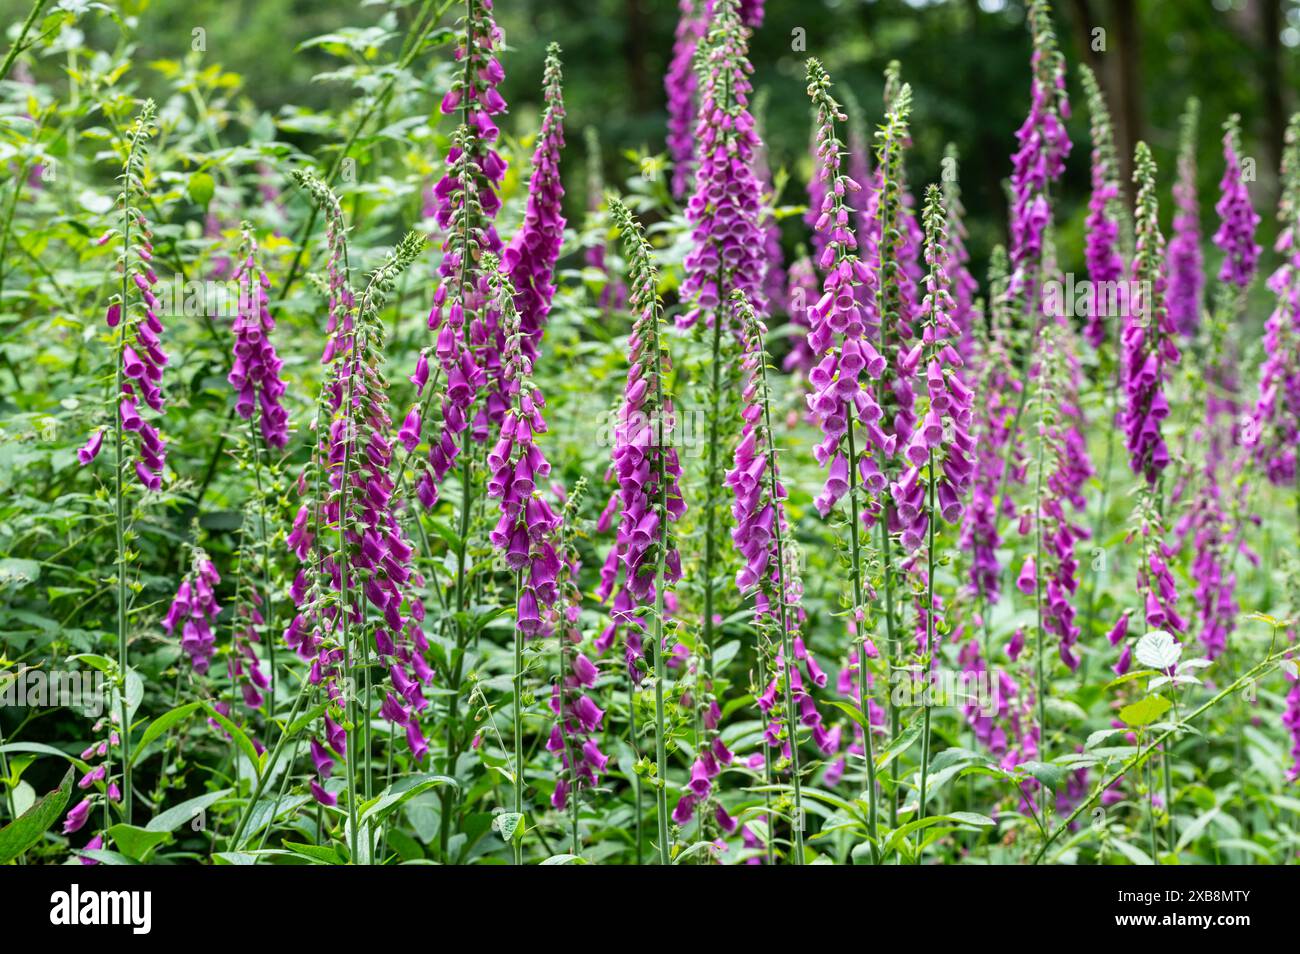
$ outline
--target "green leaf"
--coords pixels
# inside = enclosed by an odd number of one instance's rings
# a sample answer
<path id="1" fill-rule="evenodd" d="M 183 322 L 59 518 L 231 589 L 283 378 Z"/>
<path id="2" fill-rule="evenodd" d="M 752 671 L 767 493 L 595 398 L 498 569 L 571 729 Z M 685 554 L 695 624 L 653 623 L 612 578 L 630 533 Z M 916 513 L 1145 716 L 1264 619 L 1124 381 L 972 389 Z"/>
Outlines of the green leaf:
<path id="1" fill-rule="evenodd" d="M 0 746 L 0 753 L 32 753 L 56 756 L 65 759 L 80 771 L 85 772 L 90 771 L 90 766 L 79 758 L 47 744 L 28 742 L 15 742 Z"/>
<path id="2" fill-rule="evenodd" d="M 248 758 L 260 775 L 261 771 L 260 758 L 255 746 L 242 729 L 214 708 L 211 702 L 203 701 L 202 706 L 210 718 L 214 719 L 222 729 L 232 737 L 235 743 Z"/>
<path id="3" fill-rule="evenodd" d="M 438 775 L 423 775 L 401 779 L 368 803 L 363 804 L 359 822 L 381 821 L 408 800 L 430 789 L 443 785 L 457 786 L 456 781 L 448 776 Z"/>
<path id="4" fill-rule="evenodd" d="M 170 710 L 148 724 L 140 739 L 133 747 L 130 760 L 133 765 L 147 746 L 174 726 L 185 720 L 200 707 L 200 702 L 191 702 Z"/>
<path id="5" fill-rule="evenodd" d="M 910 748 L 920 737 L 923 728 L 922 721 L 917 719 L 885 747 L 876 757 L 877 770 L 883 769 Z"/>
<path id="6" fill-rule="evenodd" d="M 829 704 L 841 710 L 847 715 L 861 728 L 865 730 L 869 730 L 859 708 L 855 706 L 845 702 L 837 700 L 827 700 Z"/>
<path id="7" fill-rule="evenodd" d="M 1036 761 L 1027 761 L 1016 767 L 1027 773 L 1047 787 L 1053 789 L 1057 788 L 1063 780 L 1066 770 L 1060 766 Z"/>
<path id="8" fill-rule="evenodd" d="M 167 831 L 153 831 L 128 824 L 117 824 L 108 829 L 108 833 L 116 846 L 126 857 L 142 862 L 150 852 L 160 844 L 171 841 L 173 836 Z"/>
<path id="9" fill-rule="evenodd" d="M 549 857 L 540 863 L 544 865 L 588 864 L 581 856 L 572 854 L 558 854 Z"/>
<path id="10" fill-rule="evenodd" d="M 198 815 L 230 793 L 231 789 L 223 789 L 190 799 L 160 813 L 147 823 L 146 830 L 153 832 L 172 832 L 182 825 L 192 821 Z M 194 830 L 202 830 L 202 826 Z"/>
<path id="11" fill-rule="evenodd" d="M 1171 704 L 1168 699 L 1162 696 L 1157 695 L 1147 697 L 1137 702 L 1127 705 L 1120 710 L 1119 717 L 1125 724 L 1131 727 L 1142 727 L 1157 721 L 1163 714 L 1171 708 Z"/>
<path id="12" fill-rule="evenodd" d="M 316 845 L 284 841 L 284 847 L 295 853 L 319 862 L 334 865 L 343 865 L 344 861 L 333 848 L 323 845 Z"/>
<path id="13" fill-rule="evenodd" d="M 199 172 L 190 177 L 187 187 L 187 191 L 190 198 L 195 204 L 205 209 L 212 199 L 215 191 L 215 182 L 212 176 L 206 173 Z"/>
<path id="14" fill-rule="evenodd" d="M 996 827 L 997 823 L 994 819 L 986 815 L 973 812 L 960 811 L 951 813 L 945 817 L 954 821 L 984 827 Z"/>
<path id="15" fill-rule="evenodd" d="M 40 799 L 11 823 L 0 830 L 0 865 L 6 864 L 23 853 L 42 838 L 60 817 L 70 798 L 75 770 L 69 769 L 57 788 Z"/>
<path id="16" fill-rule="evenodd" d="M 497 815 L 496 826 L 505 841 L 510 842 L 518 835 L 522 835 L 524 815 L 520 813 L 510 812 L 504 812 Z"/>
<path id="17" fill-rule="evenodd" d="M 100 849 L 83 849 L 75 852 L 78 857 L 94 860 L 102 864 L 120 866 L 138 865 L 139 862 L 115 851 Z"/>

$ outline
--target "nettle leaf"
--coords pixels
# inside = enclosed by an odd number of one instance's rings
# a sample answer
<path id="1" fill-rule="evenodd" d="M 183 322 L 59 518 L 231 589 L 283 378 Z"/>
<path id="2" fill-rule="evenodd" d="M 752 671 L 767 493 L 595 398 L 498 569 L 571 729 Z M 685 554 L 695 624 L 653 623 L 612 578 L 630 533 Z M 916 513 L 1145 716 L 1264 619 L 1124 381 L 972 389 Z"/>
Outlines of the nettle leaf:
<path id="1" fill-rule="evenodd" d="M 1167 711 L 1172 707 L 1169 700 L 1162 696 L 1150 696 L 1122 708 L 1119 713 L 1120 719 L 1127 725 L 1135 728 L 1149 725 L 1155 722 Z"/>
<path id="2" fill-rule="evenodd" d="M 517 836 L 522 836 L 524 814 L 512 812 L 503 812 L 496 816 L 495 826 L 501 834 L 504 841 L 510 842 Z"/>
<path id="3" fill-rule="evenodd" d="M 1156 630 L 1143 635 L 1136 644 L 1134 654 L 1139 663 L 1148 668 L 1166 672 L 1176 666 L 1181 656 L 1182 647 L 1169 632 Z"/>

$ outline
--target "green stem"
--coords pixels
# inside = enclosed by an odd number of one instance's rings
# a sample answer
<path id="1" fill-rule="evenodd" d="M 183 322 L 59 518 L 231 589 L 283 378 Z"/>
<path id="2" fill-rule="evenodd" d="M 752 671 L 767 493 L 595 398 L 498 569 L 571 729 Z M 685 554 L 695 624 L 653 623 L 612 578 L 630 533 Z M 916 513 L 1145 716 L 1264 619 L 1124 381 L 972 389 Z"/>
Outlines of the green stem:
<path id="1" fill-rule="evenodd" d="M 865 622 L 857 617 L 865 604 L 863 592 L 859 531 L 859 508 L 857 494 L 857 461 L 852 414 L 847 431 L 849 459 L 850 536 L 853 598 L 853 616 L 859 639 L 858 652 L 858 679 L 860 711 L 863 731 L 868 794 L 868 831 L 873 862 L 879 865 L 880 855 L 878 839 L 878 799 L 870 715 L 870 691 L 867 678 L 867 640 Z"/>
<path id="2" fill-rule="evenodd" d="M 229 843 L 229 850 L 237 851 L 243 846 L 242 837 L 256 805 L 277 765 L 284 746 L 290 736 L 289 731 L 298 715 L 311 687 L 310 680 L 304 679 L 295 698 L 288 717 L 284 724 L 264 770 L 258 774 L 256 783 L 245 806 Z"/>
<path id="3" fill-rule="evenodd" d="M 784 511 L 781 502 L 777 455 L 770 414 L 770 394 L 768 390 L 766 352 L 760 332 L 756 330 L 757 344 L 756 348 L 763 404 L 763 425 L 765 432 L 770 499 L 777 512 L 774 529 L 777 569 L 779 620 L 786 671 L 785 678 L 785 697 L 791 757 L 791 772 L 794 803 L 794 816 L 792 824 L 794 839 L 794 865 L 804 865 L 804 836 L 805 821 L 802 803 L 802 787 L 796 707 L 792 685 L 795 662 L 790 629 L 783 530 L 782 526 Z"/>
<path id="4" fill-rule="evenodd" d="M 928 683 L 931 677 L 931 661 L 936 653 L 936 630 L 934 612 L 935 536 L 935 499 L 936 491 L 934 454 L 932 448 L 928 453 L 927 471 L 928 479 L 928 527 L 926 604 L 924 610 L 926 614 L 927 643 L 923 663 L 926 667 L 925 677 Z M 919 794 L 919 809 L 918 818 L 926 818 L 928 772 L 931 748 L 931 701 L 927 691 L 923 696 L 923 726 Z M 916 862 L 920 860 L 923 832 L 918 830 Z"/>
<path id="5" fill-rule="evenodd" d="M 8 75 L 17 56 L 27 48 L 24 44 L 27 36 L 45 4 L 47 0 L 36 0 L 22 26 L 18 36 L 10 48 L 3 63 L 0 67 L 0 81 L 4 80 Z"/>
<path id="6" fill-rule="evenodd" d="M 1036 638 L 1035 645 L 1037 712 L 1039 727 L 1039 742 L 1040 758 L 1045 758 L 1047 746 L 1047 731 L 1045 697 L 1046 693 L 1043 614 L 1042 609 L 1042 561 L 1043 557 L 1042 534 L 1042 497 L 1044 454 L 1044 440 L 1040 438 L 1037 459 L 1035 495 L 1035 592 Z M 1046 786 L 1040 784 L 1040 814 L 1045 827 L 1048 816 L 1048 799 Z"/>
<path id="7" fill-rule="evenodd" d="M 662 865 L 671 864 L 668 828 L 666 737 L 665 728 L 664 689 L 666 670 L 662 649 L 663 577 L 663 558 L 661 554 L 656 571 L 656 589 L 651 638 L 654 653 L 655 681 L 656 763 L 657 767 L 656 794 L 659 860 Z"/>
<path id="8" fill-rule="evenodd" d="M 514 811 L 518 817 L 518 825 L 523 825 L 524 787 L 523 728 L 522 710 L 523 702 L 522 683 L 524 674 L 523 667 L 523 633 L 520 627 L 516 624 L 514 636 L 514 677 L 512 681 L 513 691 L 514 769 Z M 514 860 L 516 865 L 522 864 L 522 840 L 517 830 L 512 837 Z M 523 586 L 522 569 L 516 572 L 516 604 Z M 563 721 L 563 705 L 560 712 Z"/>
<path id="9" fill-rule="evenodd" d="M 1032 863 L 1038 865 L 1053 842 L 1074 823 L 1076 819 L 1095 804 L 1104 792 L 1131 770 L 1143 766 L 1157 749 L 1161 745 L 1183 727 L 1186 726 L 1230 695 L 1235 693 L 1266 670 L 1296 651 L 1298 647 L 1290 645 L 1275 654 L 1271 654 L 1258 664 L 1151 741 L 1147 747 L 1124 763 L 1121 768 L 1109 776 L 1060 823 L 1046 836 Z"/>

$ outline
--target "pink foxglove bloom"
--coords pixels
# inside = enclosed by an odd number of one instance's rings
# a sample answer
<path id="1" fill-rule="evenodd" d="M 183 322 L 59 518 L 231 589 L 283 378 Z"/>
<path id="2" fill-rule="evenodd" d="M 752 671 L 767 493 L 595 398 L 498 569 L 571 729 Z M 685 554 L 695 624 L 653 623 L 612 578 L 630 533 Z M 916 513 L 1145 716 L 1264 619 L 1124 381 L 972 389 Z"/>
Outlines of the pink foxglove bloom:
<path id="1" fill-rule="evenodd" d="M 436 334 L 435 351 L 446 377 L 440 429 L 430 440 L 429 468 L 418 481 L 418 495 L 426 508 L 436 504 L 438 486 L 456 462 L 481 389 L 500 359 L 485 310 L 487 287 L 478 265 L 484 252 L 501 255 L 501 241 L 493 223 L 502 203 L 497 192 L 504 178 L 507 164 L 495 147 L 500 134 L 494 118 L 507 110 L 498 88 L 505 75 L 498 56 L 504 37 L 492 17 L 492 0 L 471 0 L 455 56 L 458 67 L 440 108 L 444 115 L 459 114 L 461 122 L 453 137 L 443 177 L 435 187 L 436 223 L 446 233 L 428 325 Z M 483 441 L 489 435 L 481 422 L 473 436 Z"/>
<path id="2" fill-rule="evenodd" d="M 546 105 L 532 162 L 524 222 L 501 255 L 502 266 L 515 290 L 514 305 L 519 317 L 522 335 L 520 346 L 530 362 L 536 362 L 541 338 L 555 292 L 554 269 L 560 254 L 566 221 L 562 213 L 564 191 L 560 175 L 560 158 L 564 143 L 564 108 L 558 45 L 550 44 L 543 83 Z M 508 400 L 503 383 L 503 364 L 499 361 L 489 371 L 489 390 L 477 422 L 480 428 L 484 418 L 491 423 L 493 432 L 500 425 Z M 498 312 L 487 309 L 488 333 L 495 353 L 503 354 L 505 343 Z"/>
<path id="3" fill-rule="evenodd" d="M 672 195 L 680 200 L 690 191 L 694 176 L 694 132 L 698 83 L 695 67 L 697 48 L 708 33 L 708 19 L 703 7 L 705 0 L 678 0 L 680 16 L 676 29 L 670 64 L 664 79 L 668 110 L 668 130 L 667 145 L 669 158 L 673 164 Z"/>
<path id="4" fill-rule="evenodd" d="M 1221 223 L 1213 238 L 1214 244 L 1222 251 L 1224 258 L 1218 274 L 1220 281 L 1244 290 L 1254 278 L 1262 248 L 1255 242 L 1255 232 L 1261 217 L 1254 211 L 1244 179 L 1241 164 L 1238 117 L 1232 116 L 1226 125 L 1223 141 L 1224 173 L 1220 183 L 1221 195 L 1215 207 Z"/>
<path id="5" fill-rule="evenodd" d="M 691 248 L 686 256 L 681 298 L 688 308 L 678 318 L 679 327 L 692 327 L 703 313 L 710 323 L 729 313 L 721 299 L 729 289 L 740 289 L 760 313 L 767 312 L 763 289 L 766 277 L 763 191 L 754 173 L 754 160 L 762 148 L 749 107 L 751 66 L 745 55 L 749 31 L 741 25 L 734 0 L 709 0 L 710 27 L 706 57 L 701 62 L 698 118 L 694 137 L 697 165 L 694 191 L 686 206 L 686 218 L 691 227 Z M 739 329 L 730 329 L 739 338 Z"/>
<path id="6" fill-rule="evenodd" d="M 851 226 L 849 201 L 862 187 L 841 171 L 842 142 L 836 137 L 835 124 L 847 120 L 830 94 L 830 79 L 819 63 L 810 60 L 808 90 L 817 112 L 818 175 L 826 188 L 816 224 L 827 240 L 819 264 L 826 274 L 820 299 L 810 307 L 809 348 L 819 360 L 808 376 L 813 391 L 807 399 L 810 415 L 824 437 L 814 448 L 814 458 L 828 471 L 825 484 L 815 503 L 822 516 L 828 515 L 850 488 L 850 466 L 873 494 L 883 489 L 886 481 L 878 466 L 878 455 L 892 455 L 896 441 L 881 428 L 883 413 L 870 385 L 864 386 L 862 378 L 879 379 L 887 364 L 867 336 L 868 320 L 859 301 L 858 289 L 875 281 L 872 272 L 857 254 L 857 239 Z M 868 437 L 868 447 L 853 446 L 850 424 L 859 424 Z"/>
<path id="7" fill-rule="evenodd" d="M 1103 95 L 1091 70 L 1085 65 L 1082 70 L 1091 116 L 1091 192 L 1085 224 L 1086 235 L 1085 254 L 1091 286 L 1091 293 L 1087 308 L 1084 336 L 1094 348 L 1100 348 L 1106 340 L 1106 322 L 1110 316 L 1103 313 L 1108 290 L 1123 279 L 1125 267 L 1119 248 L 1120 224 L 1123 205 L 1111 120 Z"/>
<path id="8" fill-rule="evenodd" d="M 497 261 L 489 254 L 483 261 L 495 304 L 503 319 L 504 348 L 502 365 L 504 389 L 508 407 L 502 420 L 500 435 L 486 457 L 489 471 L 486 494 L 500 503 L 500 517 L 488 537 L 509 568 L 519 576 L 520 584 L 517 600 L 517 627 L 527 635 L 536 635 L 542 628 L 542 616 L 558 597 L 557 577 L 562 565 L 554 544 L 559 522 L 543 491 L 551 467 L 535 438 L 547 431 L 542 393 L 532 380 L 532 359 L 524 352 L 526 335 L 521 316 L 514 306 L 515 289 L 497 269 Z"/>
<path id="9" fill-rule="evenodd" d="M 1131 469 L 1152 485 L 1170 461 L 1162 431 L 1162 424 L 1171 412 L 1164 388 L 1181 355 L 1175 340 L 1176 332 L 1166 306 L 1165 286 L 1164 245 L 1158 222 L 1158 201 L 1155 194 L 1155 164 L 1145 143 L 1138 143 L 1135 161 L 1135 181 L 1138 185 L 1136 241 L 1133 269 L 1134 285 L 1142 289 L 1140 300 L 1131 304 L 1126 318 L 1121 341 L 1123 358 L 1125 402 L 1122 418 Z"/>
<path id="10" fill-rule="evenodd" d="M 672 439 L 675 418 L 672 400 L 664 389 L 670 363 L 662 338 L 662 304 L 657 293 L 658 273 L 640 226 L 621 203 L 611 202 L 611 212 L 624 237 L 631 280 L 631 304 L 636 319 L 628 342 L 629 365 L 622 403 L 614 429 L 612 461 L 619 489 L 618 572 L 624 582 L 612 608 L 615 622 L 626 627 L 625 657 L 631 677 L 639 683 L 643 654 L 640 610 L 653 602 L 658 591 L 681 578 L 681 562 L 672 526 L 686 510 L 679 485 L 681 466 Z"/>
<path id="11" fill-rule="evenodd" d="M 1278 486 L 1290 486 L 1296 478 L 1297 447 L 1300 443 L 1300 230 L 1300 114 L 1289 125 L 1282 169 L 1283 192 L 1278 217 L 1282 225 L 1275 247 L 1283 261 L 1268 281 L 1268 287 L 1276 297 L 1275 307 L 1265 325 L 1265 357 L 1260 373 L 1259 395 L 1243 438 L 1269 481 Z"/>
<path id="12" fill-rule="evenodd" d="M 950 289 L 946 215 L 939 189 L 932 186 L 927 196 L 926 217 L 927 239 L 925 257 L 930 270 L 925 282 L 926 296 L 920 307 L 922 353 L 928 408 L 902 453 L 904 469 L 889 487 L 901 529 L 901 542 L 906 551 L 915 551 L 923 545 L 930 520 L 937 517 L 950 524 L 960 523 L 973 472 L 974 445 L 970 433 L 973 395 L 959 377 L 963 362 L 952 343 L 962 333 L 952 316 L 955 306 Z"/>
<path id="13" fill-rule="evenodd" d="M 1011 271 L 1009 294 L 1021 301 L 1036 302 L 1041 279 L 1040 270 L 1044 238 L 1052 217 L 1048 194 L 1049 187 L 1062 176 L 1071 145 L 1064 123 L 1071 115 L 1066 91 L 1064 61 L 1053 29 L 1049 4 L 1044 0 L 1031 0 L 1028 19 L 1033 39 L 1031 101 L 1029 113 L 1016 135 L 1020 146 L 1012 158 L 1010 228 L 1009 254 Z"/>
<path id="14" fill-rule="evenodd" d="M 162 624 L 165 632 L 170 636 L 180 629 L 180 647 L 189 658 L 196 673 L 201 675 L 207 672 L 215 651 L 214 625 L 221 610 L 215 599 L 215 589 L 221 578 L 215 566 L 207 557 L 200 554 L 196 559 L 193 571 L 183 579 Z"/>
<path id="15" fill-rule="evenodd" d="M 280 375 L 282 364 L 270 339 L 275 323 L 268 306 L 269 278 L 257 259 L 258 246 L 247 226 L 244 231 L 245 252 L 233 278 L 239 285 L 239 308 L 234 325 L 234 361 L 227 379 L 237 392 L 236 412 L 246 420 L 256 417 L 261 434 L 267 445 L 277 449 L 285 447 L 288 441 L 287 413 L 280 402 L 286 387 Z"/>
<path id="16" fill-rule="evenodd" d="M 1174 210 L 1172 233 L 1167 252 L 1168 276 L 1168 305 L 1172 322 L 1181 335 L 1192 335 L 1199 324 L 1205 279 L 1201 246 L 1200 221 L 1197 188 L 1196 136 L 1199 117 L 1199 100 L 1191 98 L 1181 120 L 1181 137 L 1178 161 L 1178 178 L 1173 188 Z"/>

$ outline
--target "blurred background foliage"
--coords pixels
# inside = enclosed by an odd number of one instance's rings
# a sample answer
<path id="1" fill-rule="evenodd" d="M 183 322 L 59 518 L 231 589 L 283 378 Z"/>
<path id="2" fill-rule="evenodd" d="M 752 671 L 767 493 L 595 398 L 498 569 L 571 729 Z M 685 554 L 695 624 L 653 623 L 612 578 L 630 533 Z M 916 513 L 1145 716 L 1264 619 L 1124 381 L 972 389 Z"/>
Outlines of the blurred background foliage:
<path id="1" fill-rule="evenodd" d="M 915 93 L 910 179 L 918 183 L 936 179 L 946 143 L 957 144 L 978 275 L 990 246 L 1004 238 L 1005 204 L 1002 185 L 1028 96 L 1028 38 L 1022 2 L 1003 0 L 767 0 L 765 21 L 752 41 L 755 87 L 767 99 L 765 133 L 775 168 L 787 167 L 794 180 L 782 197 L 787 204 L 801 204 L 808 171 L 809 110 L 803 88 L 806 56 L 822 58 L 841 90 L 852 90 L 869 125 L 879 120 L 885 65 L 896 58 Z M 1275 208 L 1282 132 L 1300 87 L 1300 3 L 1295 0 L 1064 0 L 1054 12 L 1070 67 L 1073 151 L 1065 179 L 1061 255 L 1067 270 L 1079 260 L 1088 164 L 1087 121 L 1076 65 L 1085 61 L 1097 68 L 1116 120 L 1121 155 L 1131 155 L 1132 143 L 1146 138 L 1167 183 L 1172 179 L 1179 113 L 1190 94 L 1203 100 L 1199 158 L 1204 214 L 1209 216 L 1220 169 L 1218 127 L 1231 112 L 1243 115 L 1246 153 L 1257 160 L 1256 207 L 1265 213 Z M 358 98 L 357 87 L 339 72 L 338 46 L 360 67 L 391 60 L 420 3 L 360 4 L 338 0 L 128 0 L 117 8 L 139 20 L 136 64 L 182 60 L 203 30 L 203 66 L 218 65 L 228 75 L 231 111 L 290 121 L 281 138 L 313 153 L 323 132 L 304 118 L 338 113 Z M 651 156 L 662 152 L 666 118 L 662 82 L 679 13 L 673 0 L 499 0 L 497 13 L 507 40 L 505 96 L 512 108 L 514 132 L 528 131 L 540 113 L 540 78 L 546 41 L 558 41 L 564 50 L 569 129 L 598 126 L 612 182 L 629 171 L 617 163 L 630 150 Z M 109 18 L 81 18 L 87 47 L 113 47 L 119 32 Z M 164 95 L 169 80 L 158 68 L 136 73 L 140 95 Z M 14 34 L 29 5 L 21 0 L 0 0 L 0 18 Z M 570 135 L 569 170 L 581 160 L 581 138 Z M 569 185 L 574 211 L 583 201 L 576 175 Z M 786 238 L 792 252 L 800 226 L 789 217 Z M 60 56 L 43 64 L 52 75 L 61 71 Z M 340 36 L 335 48 L 312 38 Z M 428 118 L 437 120 L 435 100 L 428 101 Z"/>

